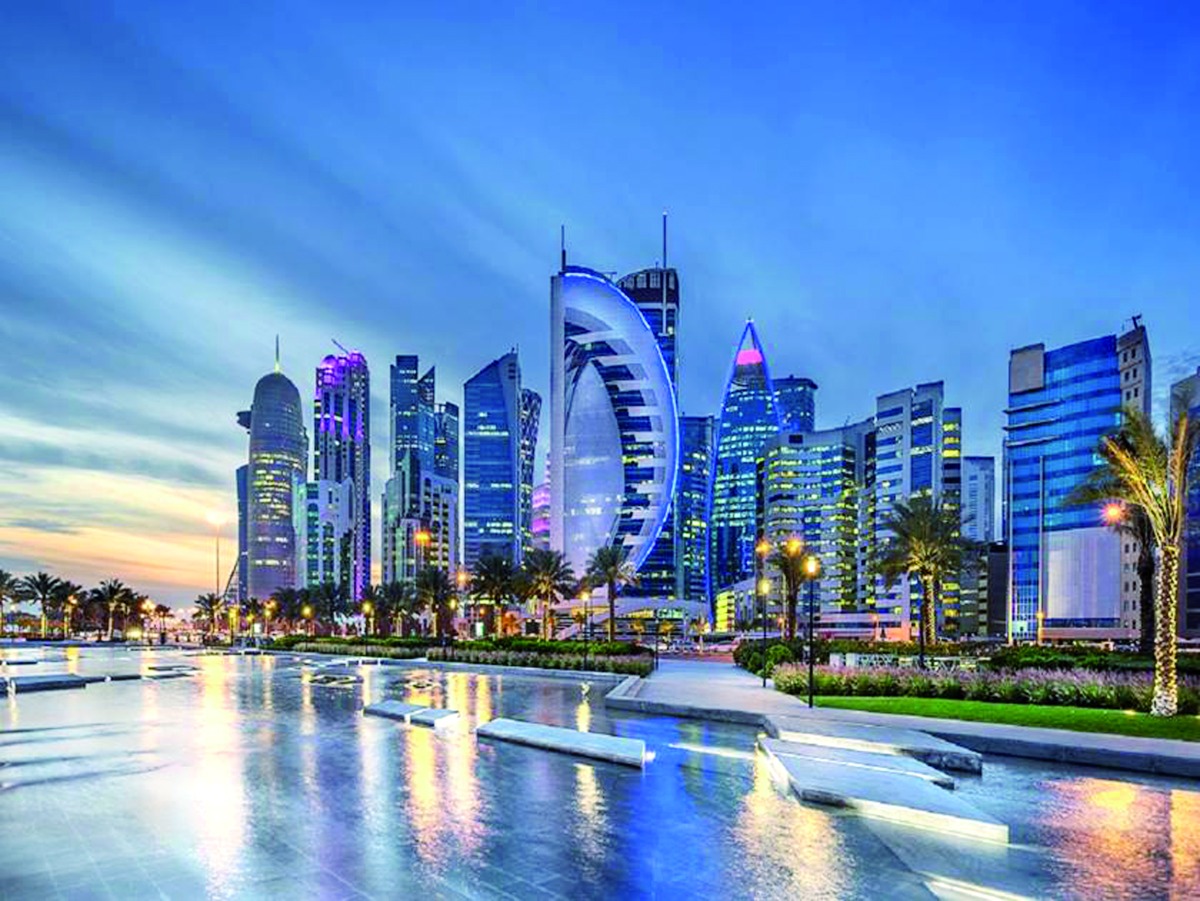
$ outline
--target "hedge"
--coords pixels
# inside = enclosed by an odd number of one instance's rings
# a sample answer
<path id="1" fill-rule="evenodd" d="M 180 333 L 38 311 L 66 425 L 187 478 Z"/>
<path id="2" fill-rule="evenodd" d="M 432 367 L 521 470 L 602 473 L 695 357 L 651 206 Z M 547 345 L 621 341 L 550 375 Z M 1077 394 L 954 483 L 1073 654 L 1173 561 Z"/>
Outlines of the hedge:
<path id="1" fill-rule="evenodd" d="M 815 673 L 815 694 L 836 696 L 917 697 L 1111 709 L 1129 709 L 1148 712 L 1152 695 L 1152 674 L 1138 672 L 1025 669 L 1014 671 L 939 672 L 909 668 L 888 667 L 854 668 L 820 666 Z M 796 695 L 808 695 L 807 666 L 783 663 L 774 670 L 773 679 L 777 690 Z M 1179 680 L 1179 713 L 1200 714 L 1200 680 L 1189 676 Z"/>

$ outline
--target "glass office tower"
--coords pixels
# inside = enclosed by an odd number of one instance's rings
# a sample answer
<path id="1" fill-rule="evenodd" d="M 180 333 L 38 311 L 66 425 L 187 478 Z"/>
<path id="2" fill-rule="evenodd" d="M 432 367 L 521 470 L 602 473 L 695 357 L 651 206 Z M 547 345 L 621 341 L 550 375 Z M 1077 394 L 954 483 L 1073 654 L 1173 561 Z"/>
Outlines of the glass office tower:
<path id="1" fill-rule="evenodd" d="M 727 384 L 717 429 L 716 447 L 709 492 L 710 570 L 714 593 L 755 573 L 754 553 L 758 527 L 756 511 L 757 500 L 756 469 L 766 442 L 779 433 L 780 423 L 777 404 L 764 353 L 753 323 L 748 321 L 740 338 Z"/>
<path id="2" fill-rule="evenodd" d="M 512 351 L 489 363 L 464 384 L 465 433 L 464 524 L 464 559 L 468 569 L 474 569 L 481 558 L 491 555 L 504 557 L 515 565 L 520 564 L 522 542 L 521 451 L 522 395 L 520 369 L 517 352 Z"/>
<path id="3" fill-rule="evenodd" d="M 681 599 L 711 601 L 709 570 L 709 547 L 707 499 L 712 464 L 714 435 L 714 418 L 710 416 L 680 416 L 681 450 L 679 480 L 675 505 L 677 580 L 676 595 Z"/>
<path id="4" fill-rule="evenodd" d="M 630 563 L 639 570 L 650 555 L 671 510 L 677 481 L 679 441 L 674 387 L 660 345 L 641 310 L 619 287 L 597 271 L 568 265 L 551 279 L 551 428 L 550 451 L 551 483 L 551 547 L 564 553 L 577 573 L 583 572 L 589 555 L 608 544 L 623 548 Z"/>

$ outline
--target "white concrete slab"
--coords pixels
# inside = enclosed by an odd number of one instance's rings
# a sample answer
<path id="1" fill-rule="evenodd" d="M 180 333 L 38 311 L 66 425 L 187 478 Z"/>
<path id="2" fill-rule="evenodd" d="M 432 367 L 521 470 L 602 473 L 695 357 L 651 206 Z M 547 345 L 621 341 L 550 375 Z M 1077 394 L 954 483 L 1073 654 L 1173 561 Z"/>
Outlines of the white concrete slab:
<path id="1" fill-rule="evenodd" d="M 408 723 L 412 715 L 429 709 L 419 705 L 409 704 L 394 700 L 385 700 L 366 706 L 363 711 L 364 715 L 377 716 Z"/>
<path id="2" fill-rule="evenodd" d="M 10 676 L 5 682 L 5 687 L 10 691 L 19 693 L 85 688 L 89 680 L 77 675 L 69 674 L 50 674 L 46 675 Z"/>
<path id="3" fill-rule="evenodd" d="M 821 718 L 815 714 L 810 716 L 794 716 L 772 715 L 765 718 L 766 730 L 774 737 L 790 742 L 910 757 L 938 769 L 977 773 L 982 772 L 982 757 L 979 753 L 917 730 L 898 727 L 853 723 Z"/>
<path id="4" fill-rule="evenodd" d="M 760 737 L 759 746 L 777 755 L 835 763 L 880 772 L 887 772 L 914 778 L 923 779 L 942 788 L 951 789 L 955 787 L 955 780 L 946 773 L 907 756 L 784 741 L 779 739 Z"/>
<path id="5" fill-rule="evenodd" d="M 432 708 L 413 713 L 409 720 L 411 724 L 433 728 L 439 730 L 453 727 L 459 720 L 459 713 L 454 710 Z"/>
<path id="6" fill-rule="evenodd" d="M 493 720 L 478 727 L 477 735 L 544 749 L 563 752 L 640 768 L 644 767 L 646 752 L 644 741 L 601 733 L 593 733 L 505 718 Z"/>
<path id="7" fill-rule="evenodd" d="M 872 770 L 819 759 L 776 754 L 768 748 L 766 752 L 776 778 L 788 784 L 798 797 L 807 802 L 846 808 L 865 816 L 948 834 L 997 843 L 1008 843 L 1010 833 L 1006 825 L 953 793 L 924 780 L 900 773 Z"/>

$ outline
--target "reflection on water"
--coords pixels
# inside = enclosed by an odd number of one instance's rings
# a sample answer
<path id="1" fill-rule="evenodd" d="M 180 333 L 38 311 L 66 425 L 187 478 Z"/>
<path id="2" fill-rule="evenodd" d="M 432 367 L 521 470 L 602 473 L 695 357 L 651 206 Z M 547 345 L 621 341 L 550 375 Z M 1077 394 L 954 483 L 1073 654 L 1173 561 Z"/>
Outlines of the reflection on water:
<path id="1" fill-rule="evenodd" d="M 1200 794 L 1193 785 L 989 759 L 983 779 L 962 779 L 959 793 L 1013 825 L 1017 843 L 1011 854 L 953 853 L 974 865 L 963 875 L 929 863 L 933 843 L 870 828 L 858 819 L 798 803 L 775 784 L 751 730 L 729 725 L 611 713 L 602 702 L 603 684 L 586 693 L 575 680 L 425 670 L 412 666 L 358 666 L 361 682 L 331 686 L 310 680 L 315 667 L 300 660 L 67 649 L 42 671 L 129 672 L 163 662 L 196 666 L 192 678 L 98 684 L 81 691 L 9 698 L 0 711 L 0 769 L 7 791 L 0 791 L 0 896 L 37 897 L 104 885 L 118 897 L 340 897 L 357 893 L 379 896 L 868 898 L 921 897 L 931 879 L 914 873 L 937 868 L 940 885 L 979 885 L 1030 896 L 1200 897 Z M 512 716 L 580 729 L 641 737 L 656 756 L 644 772 L 475 738 L 471 727 L 497 716 Z M 362 704 L 387 697 L 460 711 L 459 727 L 439 732 L 361 715 Z"/>

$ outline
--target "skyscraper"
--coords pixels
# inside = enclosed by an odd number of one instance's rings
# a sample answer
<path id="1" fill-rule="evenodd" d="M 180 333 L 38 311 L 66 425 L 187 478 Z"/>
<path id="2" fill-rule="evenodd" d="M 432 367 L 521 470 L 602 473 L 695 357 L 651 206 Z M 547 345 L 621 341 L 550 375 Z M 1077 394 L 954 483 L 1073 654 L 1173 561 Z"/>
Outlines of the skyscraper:
<path id="1" fill-rule="evenodd" d="M 944 406 L 944 387 L 941 381 L 923 384 L 878 396 L 876 403 L 875 426 L 876 437 L 873 527 L 875 553 L 881 553 L 893 536 L 884 521 L 897 502 L 908 502 L 920 495 L 930 496 L 935 503 L 958 514 L 961 506 L 961 409 Z M 882 629 L 899 629 L 901 636 L 914 635 L 920 612 L 921 589 L 917 581 L 903 578 L 888 588 L 881 577 L 875 577 L 875 596 Z M 946 632 L 956 632 L 959 613 L 959 587 L 956 581 L 943 583 L 938 614 Z"/>
<path id="2" fill-rule="evenodd" d="M 787 432 L 812 431 L 815 427 L 815 393 L 818 386 L 812 379 L 792 375 L 774 380 L 775 395 L 780 417 L 782 429 Z"/>
<path id="3" fill-rule="evenodd" d="M 342 562 L 335 566 L 331 560 L 321 564 L 321 572 L 337 571 L 342 584 L 348 583 L 350 597 L 357 601 L 371 579 L 370 420 L 369 370 L 364 355 L 347 350 L 343 355 L 327 355 L 316 369 L 316 388 L 314 400 L 314 476 L 318 494 L 335 490 L 347 493 L 350 510 L 350 531 L 336 540 L 336 547 L 345 549 Z M 339 509 L 335 503 L 329 510 Z"/>
<path id="4" fill-rule="evenodd" d="M 1132 329 L 1121 335 L 1108 335 L 1047 351 L 1041 343 L 1011 352 L 1004 462 L 1005 532 L 1010 551 L 1009 635 L 1017 639 L 1035 639 L 1040 619 L 1044 638 L 1122 638 L 1136 635 L 1137 615 L 1136 549 L 1123 550 L 1121 537 L 1103 523 L 1097 506 L 1068 504 L 1069 496 L 1094 468 L 1100 439 L 1120 426 L 1122 405 L 1135 405 L 1149 414 L 1151 394 L 1149 347 L 1145 329 L 1136 320 Z"/>
<path id="5" fill-rule="evenodd" d="M 681 450 L 678 485 L 675 504 L 677 597 L 688 600 L 712 602 L 709 579 L 709 545 L 707 500 L 712 465 L 714 434 L 714 418 L 710 416 L 680 416 Z"/>
<path id="6" fill-rule="evenodd" d="M 240 604 L 249 598 L 248 587 L 248 543 L 249 465 L 244 464 L 236 469 L 236 483 L 238 514 L 237 599 Z M 248 411 L 244 411 L 247 417 L 245 425 L 249 426 Z"/>
<path id="7" fill-rule="evenodd" d="M 1181 587 L 1179 618 L 1179 635 L 1189 638 L 1200 638 L 1200 453 L 1195 453 L 1190 463 L 1183 551 L 1180 563 Z M 1170 425 L 1173 429 L 1185 411 L 1193 422 L 1200 420 L 1200 368 L 1195 373 L 1174 383 L 1171 390 Z"/>
<path id="8" fill-rule="evenodd" d="M 522 554 L 533 546 L 534 486 L 533 482 L 542 403 L 541 395 L 529 388 L 522 388 L 521 397 L 520 458 L 519 474 L 520 508 L 520 530 Z"/>
<path id="9" fill-rule="evenodd" d="M 678 382 L 677 337 L 679 309 L 679 282 L 676 270 L 656 267 L 635 272 L 620 280 L 619 287 L 635 303 L 655 337 L 667 369 L 678 409 Z M 658 597 L 676 597 L 681 587 L 678 582 L 676 500 L 664 521 L 654 545 L 640 568 L 638 583 L 625 589 L 626 593 Z M 664 215 L 664 258 L 666 252 Z"/>
<path id="10" fill-rule="evenodd" d="M 968 456 L 963 458 L 963 488 L 962 533 L 965 538 L 985 545 L 995 539 L 995 458 L 990 456 Z"/>
<path id="11" fill-rule="evenodd" d="M 280 372 L 277 352 L 275 371 L 261 378 L 255 388 L 253 402 L 248 414 L 239 414 L 238 421 L 249 429 L 249 457 L 247 469 L 246 576 L 246 597 L 266 600 L 278 589 L 295 587 L 297 583 L 297 539 L 295 517 L 307 470 L 307 442 L 299 393 L 293 383 Z"/>
<path id="12" fill-rule="evenodd" d="M 520 563 L 523 539 L 522 516 L 522 396 L 520 368 L 517 352 L 512 351 L 486 365 L 464 384 L 465 431 L 464 526 L 464 557 L 467 568 L 474 569 L 481 558 L 491 555 L 503 557 L 516 565 Z"/>
<path id="13" fill-rule="evenodd" d="M 763 481 L 764 533 L 773 546 L 781 546 L 792 537 L 802 539 L 806 553 L 817 554 L 822 564 L 815 590 L 823 629 L 866 638 L 879 636 L 873 589 L 871 518 L 868 514 L 873 503 L 875 460 L 875 421 L 871 418 L 839 428 L 804 432 L 786 432 L 768 441 L 764 450 Z M 778 586 L 779 574 L 773 571 L 768 573 Z M 778 588 L 771 594 L 779 598 Z"/>
<path id="14" fill-rule="evenodd" d="M 754 573 L 754 548 L 757 537 L 757 467 L 766 442 L 778 434 L 780 425 L 774 390 L 761 344 L 752 322 L 747 321 L 741 336 L 728 379 L 717 429 L 716 447 L 709 493 L 710 570 L 712 591 L 720 590 Z"/>
<path id="15" fill-rule="evenodd" d="M 678 466 L 678 421 L 671 375 L 657 338 L 640 309 L 625 293 L 602 274 L 582 267 L 564 266 L 551 280 L 551 394 L 550 398 L 551 548 L 562 551 L 577 573 L 583 571 L 588 557 L 600 547 L 611 545 L 624 549 L 630 565 L 639 570 L 651 553 L 670 512 L 675 492 Z"/>
<path id="16" fill-rule="evenodd" d="M 419 377 L 419 358 L 413 355 L 397 355 L 390 369 L 389 417 L 391 422 L 392 472 L 382 495 L 382 576 L 385 583 L 411 581 L 420 569 L 431 566 L 450 572 L 459 564 L 459 407 L 452 402 L 436 403 L 436 374 L 433 366 Z"/>

